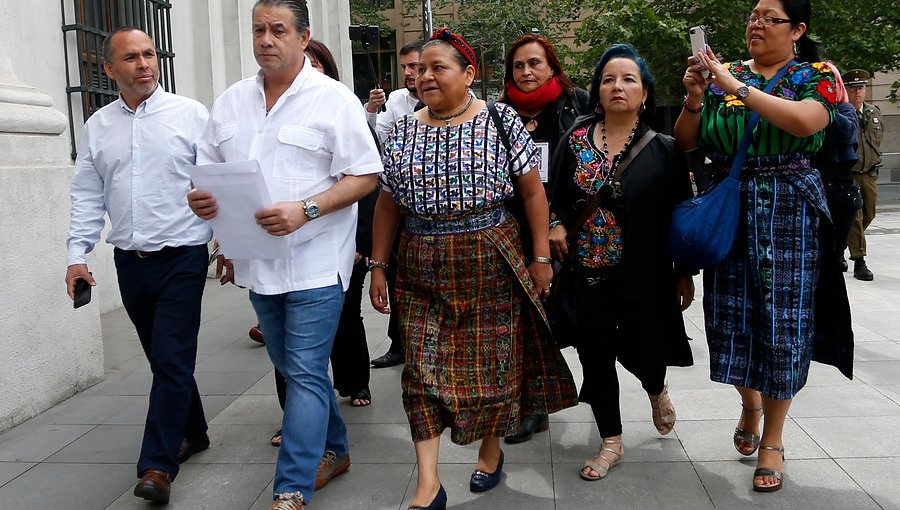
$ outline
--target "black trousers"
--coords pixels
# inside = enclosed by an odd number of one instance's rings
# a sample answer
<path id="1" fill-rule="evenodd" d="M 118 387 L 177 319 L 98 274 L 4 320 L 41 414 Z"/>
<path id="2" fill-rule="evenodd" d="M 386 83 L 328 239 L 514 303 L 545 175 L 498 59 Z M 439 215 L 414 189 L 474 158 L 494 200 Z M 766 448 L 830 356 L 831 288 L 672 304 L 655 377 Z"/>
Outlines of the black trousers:
<path id="1" fill-rule="evenodd" d="M 631 335 L 628 326 L 629 310 L 622 306 L 617 298 L 617 284 L 613 275 L 599 275 L 588 285 L 581 274 L 578 279 L 578 332 L 579 343 L 577 349 L 584 376 L 579 399 L 591 406 L 601 437 L 610 437 L 622 434 L 622 428 L 619 398 L 619 385 L 616 366 L 617 360 L 640 381 L 643 388 L 649 395 L 659 395 L 665 386 L 666 365 L 639 355 L 639 349 L 630 349 L 637 339 Z"/>
<path id="2" fill-rule="evenodd" d="M 170 473 L 173 479 L 179 471 L 177 456 L 183 439 L 196 437 L 206 432 L 207 426 L 199 392 L 194 376 L 197 351 L 197 338 L 200 326 L 201 304 L 206 278 L 208 251 L 205 245 L 171 248 L 146 258 L 139 258 L 135 253 L 115 249 L 114 256 L 120 290 L 124 306 L 136 330 L 153 375 L 149 398 L 149 406 L 137 471 L 138 478 L 148 469 L 157 469 Z"/>
<path id="3" fill-rule="evenodd" d="M 369 354 L 365 329 L 361 313 L 363 290 L 367 269 L 363 259 L 353 266 L 353 270 L 345 297 L 331 356 L 331 361 L 334 387 L 341 396 L 349 396 L 368 387 L 370 376 Z M 280 405 L 284 409 L 286 390 L 286 383 L 282 374 L 276 368 L 275 373 L 276 388 Z"/>

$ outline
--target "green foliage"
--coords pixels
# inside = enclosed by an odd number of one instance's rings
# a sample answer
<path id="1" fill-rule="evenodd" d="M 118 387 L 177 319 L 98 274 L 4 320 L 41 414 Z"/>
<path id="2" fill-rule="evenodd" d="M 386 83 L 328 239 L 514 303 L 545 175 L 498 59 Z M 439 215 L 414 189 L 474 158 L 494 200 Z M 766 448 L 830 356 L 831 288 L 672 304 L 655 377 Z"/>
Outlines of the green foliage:
<path id="1" fill-rule="evenodd" d="M 395 33 L 395 29 L 388 24 L 388 20 L 383 14 L 377 2 L 372 0 L 350 0 L 350 15 L 352 24 L 375 25 L 379 27 L 379 31 L 382 37 L 390 37 Z"/>
<path id="2" fill-rule="evenodd" d="M 614 43 L 631 43 L 641 52 L 656 75 L 661 102 L 676 103 L 683 93 L 681 80 L 690 50 L 688 28 L 695 25 L 707 26 L 709 45 L 726 60 L 747 59 L 744 18 L 752 9 L 754 2 L 737 2 L 722 0 L 596 0 L 582 3 L 583 12 L 587 13 L 576 33 L 576 43 L 585 50 L 574 54 L 574 58 L 569 64 L 569 72 L 583 84 L 605 48 Z M 820 57 L 832 60 L 841 69 L 862 68 L 876 73 L 900 68 L 900 7 L 897 0 L 869 0 L 861 2 L 814 1 L 810 34 L 815 40 L 826 43 L 820 46 Z M 891 93 L 895 96 L 899 83 L 895 83 Z"/>

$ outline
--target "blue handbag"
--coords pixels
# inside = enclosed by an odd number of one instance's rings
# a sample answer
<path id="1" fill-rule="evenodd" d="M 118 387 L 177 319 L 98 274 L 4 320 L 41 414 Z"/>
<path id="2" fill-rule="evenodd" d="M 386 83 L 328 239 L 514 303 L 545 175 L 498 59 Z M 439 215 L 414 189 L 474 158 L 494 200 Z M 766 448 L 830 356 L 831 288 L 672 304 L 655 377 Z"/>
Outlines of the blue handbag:
<path id="1" fill-rule="evenodd" d="M 675 206 L 668 235 L 668 248 L 670 255 L 675 263 L 692 271 L 713 267 L 726 258 L 732 247 L 738 230 L 740 210 L 740 187 L 739 176 L 745 160 L 754 129 L 760 117 L 755 111 L 748 120 L 741 143 L 735 156 L 728 176 L 712 188 Z M 767 85 L 764 92 L 769 94 L 795 61 L 792 60 L 779 71 Z"/>

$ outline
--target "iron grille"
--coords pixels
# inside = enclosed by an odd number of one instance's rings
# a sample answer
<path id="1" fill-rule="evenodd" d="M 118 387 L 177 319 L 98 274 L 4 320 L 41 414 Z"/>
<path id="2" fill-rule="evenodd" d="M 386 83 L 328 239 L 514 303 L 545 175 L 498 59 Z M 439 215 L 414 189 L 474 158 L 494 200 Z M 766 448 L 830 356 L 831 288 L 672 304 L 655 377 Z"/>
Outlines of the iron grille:
<path id="1" fill-rule="evenodd" d="M 161 86 L 167 91 L 175 93 L 174 57 L 170 17 L 171 3 L 167 0 L 61 0 L 63 19 L 63 40 L 66 65 L 67 92 L 71 148 L 72 159 L 76 158 L 76 146 L 74 133 L 73 102 L 80 102 L 84 121 L 88 119 L 95 111 L 118 98 L 118 90 L 115 83 L 104 73 L 101 49 L 104 38 L 114 29 L 123 26 L 133 26 L 144 30 L 155 42 L 159 65 Z M 70 69 L 69 61 L 70 45 L 75 45 L 77 69 Z M 74 1 L 73 20 L 67 19 L 66 1 Z"/>

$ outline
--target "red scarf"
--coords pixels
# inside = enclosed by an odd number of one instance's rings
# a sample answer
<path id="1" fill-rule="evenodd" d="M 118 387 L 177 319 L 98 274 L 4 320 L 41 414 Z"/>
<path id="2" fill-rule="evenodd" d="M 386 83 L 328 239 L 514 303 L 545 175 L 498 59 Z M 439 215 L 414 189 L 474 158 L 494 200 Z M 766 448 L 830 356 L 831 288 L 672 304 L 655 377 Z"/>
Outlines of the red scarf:
<path id="1" fill-rule="evenodd" d="M 563 88 L 558 79 L 558 77 L 554 76 L 548 80 L 545 84 L 532 92 L 526 93 L 520 90 L 513 81 L 509 80 L 505 82 L 505 92 L 512 104 L 518 110 L 523 110 L 531 112 L 538 112 L 543 111 L 545 107 L 551 103 L 556 101 L 563 92 Z"/>

